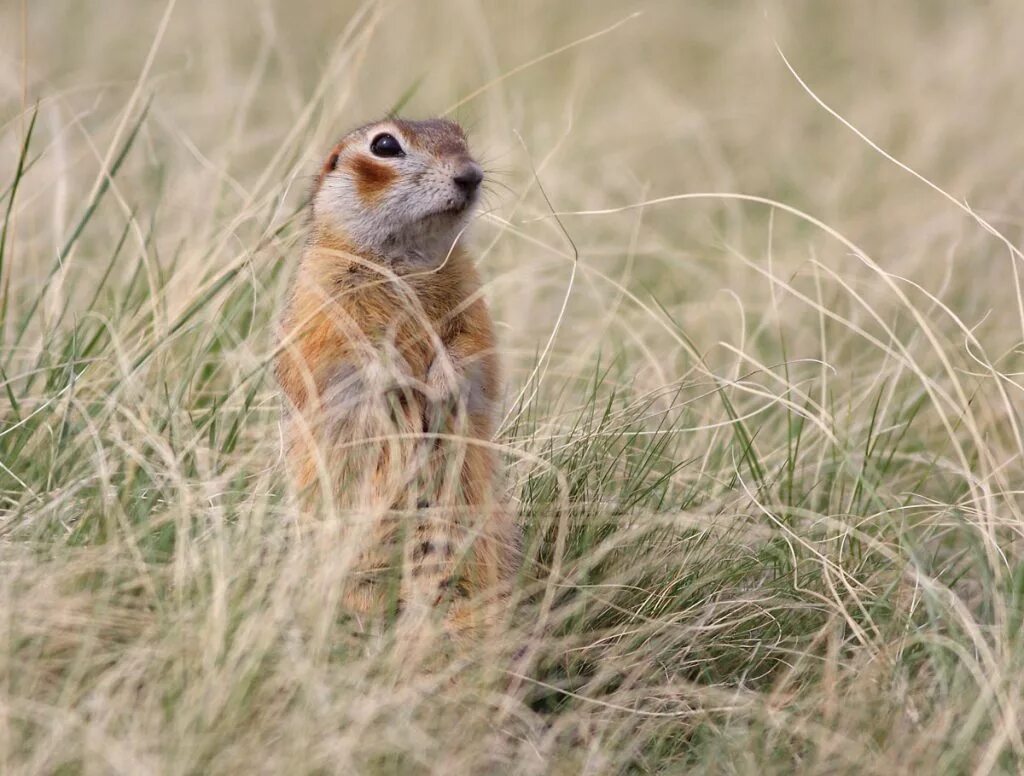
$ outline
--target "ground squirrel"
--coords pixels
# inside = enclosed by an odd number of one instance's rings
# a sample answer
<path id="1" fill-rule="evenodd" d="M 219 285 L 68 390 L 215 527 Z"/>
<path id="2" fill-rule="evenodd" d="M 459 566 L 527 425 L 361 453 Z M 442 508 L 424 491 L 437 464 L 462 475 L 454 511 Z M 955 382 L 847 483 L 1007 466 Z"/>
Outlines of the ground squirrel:
<path id="1" fill-rule="evenodd" d="M 330 503 L 346 521 L 345 545 L 356 561 L 344 598 L 355 611 L 371 611 L 390 597 L 382 580 L 400 579 L 397 602 L 405 610 L 431 611 L 439 604 L 447 608 L 446 625 L 462 633 L 478 621 L 481 600 L 500 603 L 519 564 L 519 531 L 498 492 L 499 457 L 492 443 L 501 388 L 493 328 L 477 271 L 460 241 L 478 198 L 484 172 L 469 154 L 465 135 L 457 123 L 441 119 L 419 121 L 387 119 L 352 130 L 331 151 L 317 177 L 311 198 L 309 235 L 281 322 L 282 347 L 275 370 L 285 398 L 284 427 L 290 476 L 306 502 Z"/>

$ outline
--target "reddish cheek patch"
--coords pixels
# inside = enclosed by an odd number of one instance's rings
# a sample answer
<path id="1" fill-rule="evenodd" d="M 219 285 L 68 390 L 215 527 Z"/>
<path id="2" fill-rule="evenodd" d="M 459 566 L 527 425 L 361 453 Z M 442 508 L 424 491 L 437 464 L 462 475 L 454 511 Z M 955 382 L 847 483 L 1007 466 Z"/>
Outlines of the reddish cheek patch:
<path id="1" fill-rule="evenodd" d="M 398 175 L 388 164 L 376 162 L 365 157 L 357 157 L 347 164 L 353 175 L 359 197 L 366 202 L 373 202 L 382 196 Z"/>

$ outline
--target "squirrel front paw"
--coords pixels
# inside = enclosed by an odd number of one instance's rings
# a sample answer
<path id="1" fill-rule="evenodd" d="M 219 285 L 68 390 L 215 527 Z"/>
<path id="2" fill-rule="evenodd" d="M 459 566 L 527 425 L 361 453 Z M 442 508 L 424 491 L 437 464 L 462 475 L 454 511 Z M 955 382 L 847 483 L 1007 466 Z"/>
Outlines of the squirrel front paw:
<path id="1" fill-rule="evenodd" d="M 425 388 L 425 396 L 424 431 L 434 433 L 448 431 L 461 414 L 467 392 L 470 387 L 457 361 L 448 355 L 436 357 L 428 370 Z"/>

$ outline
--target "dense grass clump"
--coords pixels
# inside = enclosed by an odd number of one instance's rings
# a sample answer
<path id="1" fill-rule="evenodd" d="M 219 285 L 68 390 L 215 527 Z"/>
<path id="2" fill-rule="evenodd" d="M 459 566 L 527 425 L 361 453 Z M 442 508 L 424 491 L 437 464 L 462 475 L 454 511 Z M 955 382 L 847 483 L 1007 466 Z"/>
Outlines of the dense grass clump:
<path id="1" fill-rule="evenodd" d="M 0 771 L 4 773 L 485 773 L 1017 773 L 1024 765 L 1024 579 L 1021 378 L 1024 368 L 1022 57 L 1024 10 L 1009 0 L 984 4 L 657 3 L 417 4 L 263 2 L 240 16 L 233 3 L 9 2 L 0 11 Z M 286 493 L 273 378 L 274 318 L 303 239 L 303 198 L 320 153 L 347 128 L 396 108 L 415 116 L 445 112 L 465 123 L 488 172 L 488 199 L 472 236 L 499 331 L 509 384 L 500 436 L 509 495 L 526 533 L 527 557 L 506 622 L 472 650 L 452 651 L 438 633 L 412 644 L 386 622 L 363 622 L 341 607 L 337 518 L 302 519 Z"/>

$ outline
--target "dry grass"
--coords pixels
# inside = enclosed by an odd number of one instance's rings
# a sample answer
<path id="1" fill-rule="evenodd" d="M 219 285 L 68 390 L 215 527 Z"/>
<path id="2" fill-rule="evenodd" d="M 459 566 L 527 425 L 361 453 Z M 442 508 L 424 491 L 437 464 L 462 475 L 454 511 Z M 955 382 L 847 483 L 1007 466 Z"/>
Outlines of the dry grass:
<path id="1" fill-rule="evenodd" d="M 992 773 L 1024 768 L 1022 465 L 1024 110 L 1024 9 L 1019 2 L 800 2 L 376 3 L 10 0 L 0 10 L 0 213 L 5 213 L 0 274 L 0 771 L 7 773 L 439 772 Z M 510 383 L 500 440 L 532 555 L 508 626 L 468 654 L 454 656 L 350 619 L 339 605 L 336 524 L 298 522 L 283 496 L 275 390 L 269 373 L 273 317 L 298 252 L 303 194 L 320 155 L 344 129 L 402 104 L 410 116 L 446 111 L 466 124 L 491 176 L 488 205 L 474 236 L 501 334 Z"/>

